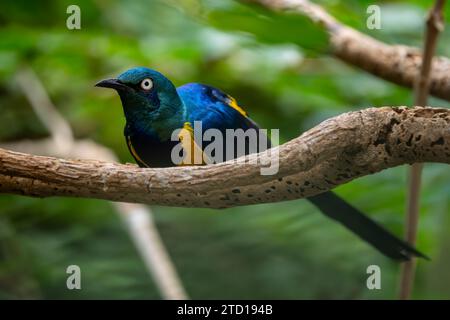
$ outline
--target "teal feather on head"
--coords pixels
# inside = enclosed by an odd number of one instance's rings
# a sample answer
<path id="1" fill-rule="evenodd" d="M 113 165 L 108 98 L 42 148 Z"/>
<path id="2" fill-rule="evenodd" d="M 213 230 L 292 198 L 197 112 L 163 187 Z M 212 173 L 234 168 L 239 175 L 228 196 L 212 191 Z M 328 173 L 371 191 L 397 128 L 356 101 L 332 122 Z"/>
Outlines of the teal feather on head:
<path id="1" fill-rule="evenodd" d="M 172 82 L 159 72 L 145 67 L 136 67 L 121 74 L 115 79 L 104 80 L 96 85 L 100 86 L 109 87 L 116 89 L 121 99 L 128 126 L 132 126 L 136 130 L 152 132 L 156 134 L 163 140 L 169 139 L 172 132 L 183 124 L 185 119 L 185 108 Z"/>

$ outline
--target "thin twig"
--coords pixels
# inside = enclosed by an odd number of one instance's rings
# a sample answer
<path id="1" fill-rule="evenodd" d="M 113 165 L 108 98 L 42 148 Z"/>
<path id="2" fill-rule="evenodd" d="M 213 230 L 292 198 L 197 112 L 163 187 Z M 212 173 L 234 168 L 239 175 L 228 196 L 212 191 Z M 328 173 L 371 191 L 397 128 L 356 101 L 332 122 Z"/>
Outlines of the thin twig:
<path id="1" fill-rule="evenodd" d="M 49 130 L 52 138 L 39 141 L 27 141 L 8 144 L 14 149 L 20 151 L 33 151 L 38 154 L 55 155 L 64 157 L 91 158 L 114 162 L 119 161 L 112 151 L 90 140 L 75 141 L 71 126 L 58 111 L 52 102 L 39 78 L 30 67 L 17 72 L 16 81 L 39 118 Z M 138 204 L 114 202 L 112 204 L 127 227 L 129 233 L 148 271 L 152 276 L 163 297 L 167 299 L 184 299 L 188 298 L 181 281 L 160 236 L 152 217 L 152 213 L 148 207 Z"/>
<path id="2" fill-rule="evenodd" d="M 439 33 L 443 31 L 444 26 L 442 10 L 446 0 L 436 0 L 434 7 L 430 11 L 426 23 L 426 32 L 424 44 L 423 57 L 420 72 L 415 88 L 415 105 L 423 106 L 427 105 L 430 82 L 430 75 L 432 67 L 433 58 L 436 49 Z M 423 167 L 423 163 L 417 163 L 410 166 L 409 176 L 405 223 L 406 227 L 406 239 L 410 244 L 415 245 L 419 218 L 421 177 Z M 414 258 L 402 264 L 399 298 L 403 300 L 411 298 L 415 274 L 416 260 Z"/>
<path id="3" fill-rule="evenodd" d="M 38 118 L 43 123 L 50 133 L 53 140 L 59 150 L 69 150 L 74 140 L 72 129 L 59 112 L 57 111 L 49 97 L 42 83 L 35 73 L 29 68 L 23 68 L 16 73 L 15 79 L 21 90 L 26 97 Z"/>

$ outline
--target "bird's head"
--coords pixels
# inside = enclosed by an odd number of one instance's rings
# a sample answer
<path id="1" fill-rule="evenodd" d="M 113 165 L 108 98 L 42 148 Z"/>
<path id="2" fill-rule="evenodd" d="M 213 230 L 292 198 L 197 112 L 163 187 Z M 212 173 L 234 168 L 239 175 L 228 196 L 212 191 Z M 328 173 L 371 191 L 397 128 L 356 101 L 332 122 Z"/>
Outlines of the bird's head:
<path id="1" fill-rule="evenodd" d="M 145 67 L 137 67 L 128 70 L 120 75 L 116 78 L 103 80 L 97 83 L 95 86 L 115 89 L 120 96 L 127 121 L 134 123 L 144 122 L 148 124 L 158 122 L 178 120 L 184 111 L 182 102 L 172 82 L 159 72 Z"/>

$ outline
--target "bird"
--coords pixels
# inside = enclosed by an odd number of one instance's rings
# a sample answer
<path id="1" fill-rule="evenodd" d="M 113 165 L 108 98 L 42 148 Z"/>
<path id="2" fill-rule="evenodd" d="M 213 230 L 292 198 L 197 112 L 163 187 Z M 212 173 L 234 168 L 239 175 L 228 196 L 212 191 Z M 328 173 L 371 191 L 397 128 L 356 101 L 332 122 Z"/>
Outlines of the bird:
<path id="1" fill-rule="evenodd" d="M 232 96 L 214 87 L 198 83 L 190 83 L 177 87 L 168 78 L 158 71 L 144 67 L 134 67 L 122 73 L 118 77 L 99 81 L 95 86 L 114 89 L 120 97 L 126 121 L 124 132 L 125 139 L 129 150 L 139 167 L 169 167 L 186 163 L 174 163 L 172 153 L 173 148 L 181 143 L 171 136 L 175 130 L 183 131 L 192 137 L 193 133 L 192 127 L 195 122 L 201 122 L 202 130 L 215 129 L 224 132 L 228 129 L 259 130 L 259 126 L 254 122 Z M 427 256 L 393 234 L 332 191 L 328 191 L 306 198 L 326 216 L 338 222 L 375 248 L 387 257 L 400 261 L 407 261 L 414 257 L 428 258 Z M 199 148 L 201 153 L 207 145 L 200 147 L 194 142 L 189 146 L 182 145 L 187 153 L 195 153 Z M 245 154 L 252 153 L 246 144 Z M 271 147 L 269 141 L 263 148 Z M 191 161 L 188 165 L 196 165 Z M 183 140 L 181 134 L 178 140 Z M 202 160 L 199 165 L 206 163 Z"/>

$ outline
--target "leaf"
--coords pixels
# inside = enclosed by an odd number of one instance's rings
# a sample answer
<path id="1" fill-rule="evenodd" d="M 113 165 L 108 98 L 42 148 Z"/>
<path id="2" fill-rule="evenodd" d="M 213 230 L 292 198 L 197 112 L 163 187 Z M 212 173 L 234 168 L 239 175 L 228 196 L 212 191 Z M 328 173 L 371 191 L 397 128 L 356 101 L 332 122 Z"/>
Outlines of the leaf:
<path id="1" fill-rule="evenodd" d="M 223 9 L 215 9 L 209 12 L 207 19 L 210 24 L 215 27 L 223 30 L 232 31 L 239 31 L 252 34 L 258 40 L 269 44 L 292 43 L 297 44 L 309 53 L 323 53 L 328 48 L 328 36 L 323 27 L 313 23 L 308 17 L 295 13 L 276 13 L 268 11 L 258 7 L 250 6 L 245 6 L 238 4 L 231 7 Z"/>

